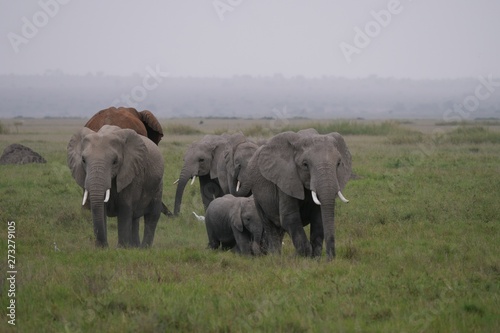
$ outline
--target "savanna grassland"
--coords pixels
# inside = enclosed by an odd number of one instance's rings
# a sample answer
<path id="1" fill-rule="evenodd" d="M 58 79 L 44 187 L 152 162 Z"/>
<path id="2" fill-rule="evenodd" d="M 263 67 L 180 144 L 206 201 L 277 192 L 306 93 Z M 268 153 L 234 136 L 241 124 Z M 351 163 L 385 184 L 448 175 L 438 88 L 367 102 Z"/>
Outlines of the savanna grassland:
<path id="1" fill-rule="evenodd" d="M 15 142 L 28 146 L 43 155 L 48 163 L 39 165 L 0 166 L 0 245 L 2 258 L 0 287 L 0 331 L 39 332 L 456 332 L 498 332 L 500 325 L 500 123 L 492 122 L 447 124 L 430 121 L 352 121 L 177 119 L 162 121 L 166 135 L 159 144 L 166 162 L 163 200 L 173 210 L 175 188 L 172 184 L 178 177 L 187 145 L 205 134 L 239 130 L 255 138 L 266 138 L 280 131 L 314 126 L 321 132 L 337 131 L 343 134 L 352 154 L 355 176 L 343 192 L 350 204 L 337 203 L 336 225 L 337 257 L 333 262 L 296 257 L 290 239 L 286 236 L 282 254 L 255 258 L 244 257 L 228 252 L 206 250 L 207 238 L 204 225 L 195 219 L 192 212 L 204 213 L 197 184 L 186 189 L 179 218 L 160 218 L 153 247 L 149 249 L 117 249 L 116 219 L 108 219 L 109 249 L 95 249 L 91 214 L 81 208 L 81 190 L 71 176 L 66 164 L 66 146 L 71 136 L 86 120 L 25 119 L 22 123 L 3 119 L 0 150 Z M 8 221 L 15 221 L 15 282 L 16 326 L 8 325 L 9 287 L 7 276 Z"/>

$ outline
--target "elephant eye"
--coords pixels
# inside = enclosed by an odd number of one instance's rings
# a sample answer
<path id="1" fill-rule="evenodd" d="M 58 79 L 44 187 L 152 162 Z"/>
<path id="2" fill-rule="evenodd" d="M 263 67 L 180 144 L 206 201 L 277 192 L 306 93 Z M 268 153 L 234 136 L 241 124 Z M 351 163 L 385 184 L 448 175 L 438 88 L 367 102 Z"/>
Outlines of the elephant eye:
<path id="1" fill-rule="evenodd" d="M 307 161 L 303 161 L 302 164 L 302 166 L 306 169 L 308 169 L 308 165 Z"/>
<path id="2" fill-rule="evenodd" d="M 86 162 L 85 156 L 84 158 L 82 155 L 82 163 L 85 164 Z"/>
<path id="3" fill-rule="evenodd" d="M 201 163 L 205 162 L 204 161 L 204 158 L 200 158 L 199 161 Z"/>
<path id="4" fill-rule="evenodd" d="M 341 161 L 339 160 L 337 163 L 337 167 L 339 167 L 341 165 Z"/>
<path id="5" fill-rule="evenodd" d="M 118 159 L 115 157 L 113 161 L 113 165 L 116 165 L 118 163 Z"/>

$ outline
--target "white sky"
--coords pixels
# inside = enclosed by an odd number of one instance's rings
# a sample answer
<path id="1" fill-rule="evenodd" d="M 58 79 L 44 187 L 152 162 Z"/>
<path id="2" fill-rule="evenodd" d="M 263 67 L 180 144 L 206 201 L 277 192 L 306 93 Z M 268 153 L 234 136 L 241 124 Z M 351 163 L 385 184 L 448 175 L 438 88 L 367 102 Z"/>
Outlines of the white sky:
<path id="1" fill-rule="evenodd" d="M 278 72 L 286 76 L 303 75 L 307 77 L 320 77 L 324 75 L 344 76 L 351 78 L 373 75 L 401 78 L 449 78 L 485 76 L 491 74 L 495 77 L 500 77 L 500 0 L 361 0 L 357 1 L 317 0 L 146 0 L 140 1 L 118 0 L 48 0 L 28 1 L 0 0 L 0 74 L 42 74 L 47 70 L 59 69 L 68 74 L 98 73 L 125 75 L 144 72 L 147 67 L 157 67 L 173 76 L 213 76 L 252 75 L 271 76 Z M 374 29 L 368 45 L 359 48 L 348 63 L 340 48 L 342 42 L 355 46 L 355 26 L 364 31 L 367 24 Z M 376 22 L 371 12 L 386 10 L 393 5 L 397 14 L 392 14 L 385 27 Z M 222 21 L 213 3 L 227 3 L 232 10 L 222 14 Z M 41 25 L 34 34 L 25 23 Z M 55 13 L 44 14 L 43 3 Z M 67 2 L 54 11 L 54 3 Z"/>

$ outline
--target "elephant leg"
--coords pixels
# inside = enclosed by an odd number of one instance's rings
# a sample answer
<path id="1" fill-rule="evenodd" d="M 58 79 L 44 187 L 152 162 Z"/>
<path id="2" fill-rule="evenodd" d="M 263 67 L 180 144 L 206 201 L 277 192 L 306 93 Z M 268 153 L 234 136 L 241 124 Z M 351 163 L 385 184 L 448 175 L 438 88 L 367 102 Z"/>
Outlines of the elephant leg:
<path id="1" fill-rule="evenodd" d="M 321 214 L 320 206 L 314 205 L 310 210 L 311 214 L 310 227 L 310 241 L 312 249 L 312 257 L 320 257 L 322 253 L 322 249 L 324 237 L 323 226 Z"/>
<path id="2" fill-rule="evenodd" d="M 223 251 L 227 251 L 232 249 L 236 249 L 234 250 L 239 251 L 238 247 L 236 246 L 236 242 L 234 241 L 229 241 L 227 242 L 222 242 L 221 245 L 222 245 L 221 247 Z"/>
<path id="3" fill-rule="evenodd" d="M 284 229 L 288 232 L 292 239 L 295 248 L 298 254 L 302 256 L 311 256 L 312 252 L 311 245 L 308 240 L 304 230 L 297 199 L 292 198 L 280 191 L 280 199 L 279 203 L 281 224 Z"/>
<path id="4" fill-rule="evenodd" d="M 219 241 L 214 239 L 210 239 L 208 243 L 208 246 L 207 247 L 213 250 L 217 250 L 220 246 L 221 245 Z"/>
<path id="5" fill-rule="evenodd" d="M 127 212 L 127 213 L 123 212 L 122 213 L 118 215 L 118 247 L 128 247 L 132 245 L 131 243 L 132 227 L 132 213 Z"/>
<path id="6" fill-rule="evenodd" d="M 144 215 L 144 223 L 145 221 L 143 240 L 141 245 L 143 248 L 152 246 L 157 225 L 161 212 L 161 202 L 160 205 L 158 209 L 156 209 L 152 212 Z"/>
<path id="7" fill-rule="evenodd" d="M 131 232 L 130 245 L 134 247 L 138 247 L 140 246 L 139 227 L 139 222 L 140 218 L 134 218 L 132 221 Z"/>
<path id="8" fill-rule="evenodd" d="M 251 255 L 252 253 L 251 239 L 243 233 L 238 232 L 234 232 L 234 236 L 236 241 L 236 246 L 241 254 L 247 255 Z"/>

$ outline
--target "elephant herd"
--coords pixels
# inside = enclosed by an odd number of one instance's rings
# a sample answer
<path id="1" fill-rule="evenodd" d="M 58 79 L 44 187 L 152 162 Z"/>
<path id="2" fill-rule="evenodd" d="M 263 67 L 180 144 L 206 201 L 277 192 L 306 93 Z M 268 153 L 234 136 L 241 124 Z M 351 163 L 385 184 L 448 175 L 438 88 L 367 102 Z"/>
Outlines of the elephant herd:
<path id="1" fill-rule="evenodd" d="M 321 256 L 324 241 L 328 260 L 335 257 L 335 237 L 334 232 L 335 198 L 348 202 L 341 193 L 351 176 L 351 155 L 342 136 L 338 133 L 320 134 L 313 128 L 296 132 L 282 132 L 263 142 L 255 142 L 240 133 L 205 136 L 200 140 L 191 144 L 186 151 L 175 194 L 174 216 L 180 212 L 183 193 L 188 182 L 199 180 L 201 197 L 205 208 L 205 221 L 209 248 L 232 249 L 243 254 L 258 255 L 269 253 L 280 253 L 284 234 L 289 233 L 297 253 L 302 256 Z M 74 178 L 84 192 L 83 205 L 89 200 L 97 246 L 107 246 L 106 217 L 116 216 L 118 220 L 118 246 L 140 246 L 147 247 L 152 245 L 157 222 L 161 213 L 170 214 L 162 200 L 163 159 L 157 145 L 163 135 L 160 124 L 150 111 L 139 112 L 130 108 L 109 108 L 98 113 L 78 132 L 71 139 L 68 145 L 68 165 Z M 143 216 L 145 225 L 142 243 L 139 238 L 139 220 Z M 310 225 L 309 239 L 304 230 L 305 225 Z"/>

